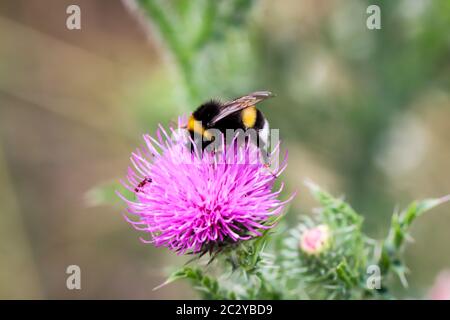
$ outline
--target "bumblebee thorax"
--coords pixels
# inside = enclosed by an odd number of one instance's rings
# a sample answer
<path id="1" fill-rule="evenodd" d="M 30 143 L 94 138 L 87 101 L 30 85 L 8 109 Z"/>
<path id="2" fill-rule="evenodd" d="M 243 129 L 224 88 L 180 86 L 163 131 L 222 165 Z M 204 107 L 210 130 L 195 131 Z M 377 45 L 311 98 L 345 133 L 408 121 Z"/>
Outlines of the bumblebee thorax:
<path id="1" fill-rule="evenodd" d="M 212 100 L 203 104 L 199 107 L 197 109 L 192 115 L 195 119 L 197 121 L 201 121 L 203 126 L 207 127 L 212 118 L 214 118 L 220 112 L 220 108 L 221 104 L 217 101 Z"/>

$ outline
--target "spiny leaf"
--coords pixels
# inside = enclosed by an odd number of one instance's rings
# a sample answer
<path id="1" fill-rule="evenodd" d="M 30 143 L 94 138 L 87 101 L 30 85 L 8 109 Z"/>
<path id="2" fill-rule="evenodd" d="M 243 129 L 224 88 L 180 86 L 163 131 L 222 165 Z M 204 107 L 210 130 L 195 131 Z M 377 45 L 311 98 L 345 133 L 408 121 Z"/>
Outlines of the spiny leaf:
<path id="1" fill-rule="evenodd" d="M 157 290 L 177 280 L 185 278 L 190 278 L 188 277 L 194 278 L 195 273 L 192 268 L 188 267 L 184 267 L 178 270 L 177 270 L 170 275 L 165 282 L 154 288 L 153 291 Z"/>
<path id="2" fill-rule="evenodd" d="M 315 198 L 323 207 L 323 214 L 325 219 L 329 222 L 340 224 L 354 224 L 358 226 L 362 224 L 363 219 L 351 206 L 341 199 L 336 198 L 327 192 L 322 189 L 316 184 L 310 180 L 305 180 L 305 184 L 309 189 L 311 193 Z"/>
<path id="3" fill-rule="evenodd" d="M 419 202 L 413 202 L 406 210 L 401 217 L 401 221 L 402 227 L 406 227 L 410 226 L 414 219 L 420 216 L 427 211 L 437 206 L 446 202 L 450 201 L 450 195 L 448 195 L 440 198 L 436 198 L 426 199 Z"/>
<path id="4" fill-rule="evenodd" d="M 403 262 L 402 252 L 405 240 L 409 238 L 408 232 L 415 219 L 431 209 L 450 200 L 450 195 L 439 198 L 427 199 L 418 202 L 416 201 L 412 202 L 406 209 L 399 214 L 395 213 L 392 216 L 390 229 L 387 237 L 383 243 L 381 256 L 379 262 L 383 274 L 387 274 L 391 271 L 396 274 L 404 286 L 407 287 L 407 283 L 405 275 L 407 269 Z"/>
<path id="5" fill-rule="evenodd" d="M 390 232 L 388 241 L 396 248 L 398 249 L 402 246 L 413 221 L 424 213 L 443 203 L 450 201 L 450 195 L 439 198 L 426 199 L 418 202 L 416 201 L 412 202 L 401 214 L 394 214 L 392 218 Z"/>
<path id="6" fill-rule="evenodd" d="M 346 286 L 350 287 L 356 284 L 357 282 L 357 276 L 353 274 L 348 265 L 345 259 L 336 267 L 336 273 L 339 279 L 344 282 Z"/>

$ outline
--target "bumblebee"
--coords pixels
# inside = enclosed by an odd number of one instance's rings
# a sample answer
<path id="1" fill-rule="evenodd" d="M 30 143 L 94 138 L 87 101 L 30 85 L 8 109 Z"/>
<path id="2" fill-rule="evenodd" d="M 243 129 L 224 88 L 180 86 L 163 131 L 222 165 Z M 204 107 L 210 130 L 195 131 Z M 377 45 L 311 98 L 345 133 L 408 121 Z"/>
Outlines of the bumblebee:
<path id="1" fill-rule="evenodd" d="M 214 100 L 209 101 L 199 106 L 188 119 L 187 128 L 193 140 L 197 143 L 199 136 L 203 141 L 202 147 L 204 148 L 214 141 L 214 137 L 208 129 L 217 129 L 225 135 L 227 129 L 231 129 L 236 130 L 241 129 L 246 132 L 249 129 L 254 129 L 257 133 L 260 148 L 266 146 L 269 133 L 269 123 L 260 110 L 256 108 L 256 104 L 274 96 L 270 91 L 257 91 L 224 103 Z"/>
<path id="2" fill-rule="evenodd" d="M 217 129 L 226 136 L 226 129 L 238 130 L 241 129 L 245 132 L 249 129 L 254 129 L 257 133 L 257 141 L 254 142 L 263 150 L 267 145 L 269 133 L 269 123 L 260 110 L 256 108 L 256 104 L 274 96 L 270 91 L 257 91 L 228 102 L 222 103 L 216 100 L 211 100 L 199 106 L 191 115 L 185 128 L 187 129 L 195 143 L 202 143 L 202 147 L 204 148 L 214 141 L 214 136 L 207 130 L 212 129 Z M 153 182 L 152 178 L 146 177 L 133 189 L 136 193 L 141 192 L 145 186 Z M 203 141 L 198 141 L 199 137 Z"/>

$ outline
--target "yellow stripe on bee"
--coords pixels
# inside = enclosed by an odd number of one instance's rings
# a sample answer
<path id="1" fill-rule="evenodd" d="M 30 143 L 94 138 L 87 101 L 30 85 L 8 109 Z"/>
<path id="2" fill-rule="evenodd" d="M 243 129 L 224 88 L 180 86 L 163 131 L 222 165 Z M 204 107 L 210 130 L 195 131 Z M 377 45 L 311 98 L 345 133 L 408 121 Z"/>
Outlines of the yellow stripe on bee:
<path id="1" fill-rule="evenodd" d="M 243 125 L 247 128 L 253 128 L 256 122 L 257 115 L 257 111 L 255 107 L 253 106 L 249 107 L 248 107 L 242 110 L 242 115 L 241 113 Z"/>
<path id="2" fill-rule="evenodd" d="M 205 139 L 210 140 L 211 138 L 211 136 L 207 129 L 206 131 L 205 129 L 200 121 L 197 120 L 191 115 L 188 121 L 187 129 L 204 137 Z"/>

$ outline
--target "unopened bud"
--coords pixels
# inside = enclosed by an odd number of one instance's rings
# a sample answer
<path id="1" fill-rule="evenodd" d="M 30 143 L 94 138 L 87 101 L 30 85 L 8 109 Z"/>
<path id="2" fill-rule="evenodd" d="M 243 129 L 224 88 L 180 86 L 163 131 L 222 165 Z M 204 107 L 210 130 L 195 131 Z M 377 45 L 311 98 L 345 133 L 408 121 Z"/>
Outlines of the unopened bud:
<path id="1" fill-rule="evenodd" d="M 299 245 L 301 250 L 305 253 L 309 255 L 315 255 L 319 254 L 328 248 L 330 243 L 330 228 L 326 225 L 320 225 L 313 228 L 308 229 L 304 231 L 300 239 Z"/>

